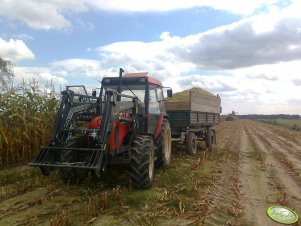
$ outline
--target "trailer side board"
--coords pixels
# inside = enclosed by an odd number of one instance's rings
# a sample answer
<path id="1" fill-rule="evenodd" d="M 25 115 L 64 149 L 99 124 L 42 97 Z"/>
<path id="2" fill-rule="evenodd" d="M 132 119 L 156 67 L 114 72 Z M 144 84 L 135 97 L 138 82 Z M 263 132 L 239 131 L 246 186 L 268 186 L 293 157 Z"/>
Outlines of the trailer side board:
<path id="1" fill-rule="evenodd" d="M 190 94 L 190 109 L 191 111 L 206 112 L 211 113 L 215 113 L 219 114 L 221 110 L 220 106 L 221 104 L 220 98 L 217 97 L 212 95 L 201 93 L 191 91 Z"/>
<path id="2" fill-rule="evenodd" d="M 188 101 L 175 102 L 171 102 L 165 101 L 165 106 L 167 111 L 178 111 L 176 110 L 185 111 L 192 111 L 203 112 L 219 114 L 221 113 L 221 101 L 219 97 L 213 95 L 191 91 L 190 90 L 189 99 L 186 100 Z"/>
<path id="3" fill-rule="evenodd" d="M 213 126 L 219 123 L 219 114 L 214 113 L 210 113 L 191 111 L 182 111 L 176 110 L 178 111 L 168 111 L 169 118 L 172 132 L 173 134 L 182 132 L 183 131 L 190 127 L 204 127 L 209 126 L 207 127 Z"/>

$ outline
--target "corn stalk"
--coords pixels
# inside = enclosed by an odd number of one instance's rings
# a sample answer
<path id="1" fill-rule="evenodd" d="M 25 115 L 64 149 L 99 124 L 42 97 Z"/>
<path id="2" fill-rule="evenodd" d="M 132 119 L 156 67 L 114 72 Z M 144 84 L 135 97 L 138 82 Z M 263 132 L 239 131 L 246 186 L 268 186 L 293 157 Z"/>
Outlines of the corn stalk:
<path id="1" fill-rule="evenodd" d="M 50 92 L 40 91 L 37 83 L 33 80 L 28 84 L 23 83 L 23 85 L 0 94 L 0 168 L 27 163 L 32 160 L 39 150 L 41 145 L 46 145 L 50 136 L 51 131 L 58 103 L 57 95 L 53 90 Z"/>

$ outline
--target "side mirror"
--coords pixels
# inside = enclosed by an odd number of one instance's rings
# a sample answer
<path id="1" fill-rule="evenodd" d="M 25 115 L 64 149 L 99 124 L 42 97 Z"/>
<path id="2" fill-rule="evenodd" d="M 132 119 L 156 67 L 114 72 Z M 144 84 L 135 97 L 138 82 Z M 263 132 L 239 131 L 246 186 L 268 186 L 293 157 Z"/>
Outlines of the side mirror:
<path id="1" fill-rule="evenodd" d="M 93 90 L 92 92 L 92 96 L 95 97 L 96 97 L 96 90 Z"/>
<path id="2" fill-rule="evenodd" d="M 173 95 L 172 89 L 168 89 L 167 92 L 167 97 L 172 98 L 172 94 Z"/>

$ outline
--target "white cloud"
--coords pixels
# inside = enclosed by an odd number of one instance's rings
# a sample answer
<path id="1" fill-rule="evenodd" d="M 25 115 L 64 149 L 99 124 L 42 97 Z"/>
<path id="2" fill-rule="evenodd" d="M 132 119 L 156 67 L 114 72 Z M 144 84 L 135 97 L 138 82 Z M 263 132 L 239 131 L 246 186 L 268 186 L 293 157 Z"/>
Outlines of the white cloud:
<path id="1" fill-rule="evenodd" d="M 116 67 L 114 68 L 123 67 L 129 71 L 142 71 L 155 72 L 154 77 L 156 77 L 164 80 L 165 77 L 178 75 L 194 69 L 195 65 L 189 62 L 184 62 L 177 57 L 169 50 L 175 46 L 181 46 L 181 38 L 177 37 L 170 37 L 169 34 L 164 32 L 161 36 L 162 40 L 161 41 L 153 42 L 145 43 L 147 42 L 120 42 L 102 46 L 96 49 L 101 57 L 101 61 L 103 68 L 110 67 Z"/>
<path id="2" fill-rule="evenodd" d="M 149 11 L 159 12 L 200 7 L 208 7 L 213 8 L 219 10 L 223 10 L 237 14 L 244 15 L 250 15 L 256 10 L 260 9 L 264 7 L 272 7 L 278 0 L 262 0 L 244 1 L 243 4 L 241 0 L 226 0 L 228 1 L 220 0 L 210 0 L 212 1 L 204 0 L 163 0 L 165 1 L 155 0 L 150 1 L 148 0 L 130 0 L 126 1 L 120 0 L 112 0 L 108 1 L 104 0 L 84 0 L 89 4 L 102 10 L 118 11 L 133 12 L 151 12 Z"/>
<path id="3" fill-rule="evenodd" d="M 15 79 L 14 84 L 21 84 L 23 80 L 26 82 L 33 79 L 38 82 L 42 89 L 44 85 L 52 83 L 57 89 L 64 89 L 66 85 L 78 85 L 80 84 L 86 86 L 87 90 L 91 93 L 92 88 L 99 88 L 101 79 L 104 75 L 109 76 L 117 76 L 118 74 L 117 69 L 107 69 L 101 70 L 99 62 L 94 60 L 84 59 L 66 59 L 66 60 L 54 62 L 47 67 L 15 67 Z"/>
<path id="4" fill-rule="evenodd" d="M 261 65 L 247 68 L 223 71 L 211 71 L 214 75 L 205 72 L 188 76 L 183 76 L 171 77 L 166 79 L 164 85 L 173 87 L 175 92 L 197 86 L 205 89 L 215 94 L 219 94 L 222 100 L 223 112 L 225 114 L 230 113 L 233 109 L 241 114 L 261 113 L 270 114 L 277 114 L 281 113 L 294 114 L 300 114 L 301 106 L 300 102 L 292 100 L 300 100 L 300 86 L 298 86 L 298 82 L 300 82 L 299 76 L 301 73 L 301 59 L 300 61 L 288 62 L 284 62 L 280 64 L 268 65 Z M 252 77 L 248 75 L 252 74 L 257 74 L 260 72 L 266 72 L 261 80 L 259 76 Z M 263 77 L 269 77 L 274 76 L 278 79 L 266 79 Z"/>
<path id="5" fill-rule="evenodd" d="M 22 33 L 21 34 L 13 35 L 14 38 L 20 39 L 24 41 L 25 40 L 34 40 L 34 38 L 30 35 Z"/>
<path id="6" fill-rule="evenodd" d="M 220 27 L 206 32 L 195 35 L 193 43 L 187 39 L 192 37 L 185 37 L 182 39 L 183 45 L 174 47 L 173 52 L 185 61 L 192 62 L 196 64 L 199 68 L 206 69 L 232 69 L 262 64 L 271 64 L 286 61 L 301 59 L 301 52 L 299 47 L 301 44 L 301 14 L 293 16 L 289 14 L 296 5 L 292 6 L 280 12 L 251 17 L 229 25 Z M 263 23 L 264 26 L 257 28 L 257 25 Z M 264 21 L 263 17 L 267 19 L 271 17 L 271 21 L 267 20 Z"/>
<path id="7" fill-rule="evenodd" d="M 260 0 L 244 1 L 242 4 L 241 0 L 209 0 L 166 0 L 162 1 L 156 0 L 130 0 L 126 1 L 120 0 L 70 0 L 66 1 L 60 0 L 44 1 L 30 0 L 22 1 L 22 5 L 19 0 L 4 0 L 0 2 L 0 16 L 7 18 L 8 21 L 19 22 L 35 29 L 42 29 L 46 30 L 53 29 L 64 29 L 71 26 L 70 18 L 76 13 L 91 10 L 119 11 L 126 12 L 162 12 L 200 7 L 207 7 L 219 10 L 223 10 L 232 13 L 242 15 L 249 15 L 256 14 L 263 10 L 268 11 L 278 9 L 279 0 Z M 94 29 L 94 25 L 89 22 L 85 23 L 88 29 Z M 295 9 L 296 14 L 298 10 Z"/>
<path id="8" fill-rule="evenodd" d="M 80 27 L 89 31 L 93 31 L 95 29 L 95 25 L 91 22 L 86 22 L 83 20 L 79 18 L 78 17 L 75 21 L 76 25 L 79 25 Z"/>
<path id="9" fill-rule="evenodd" d="M 293 79 L 292 82 L 297 86 L 301 86 L 301 79 Z"/>
<path id="10" fill-rule="evenodd" d="M 256 73 L 254 74 L 250 74 L 246 76 L 253 79 L 259 79 L 263 80 L 262 79 L 266 80 L 275 81 L 279 79 L 280 78 L 274 75 L 267 75 L 263 73 L 256 74 Z"/>
<path id="11" fill-rule="evenodd" d="M 40 83 L 42 85 L 51 82 L 57 86 L 63 86 L 69 82 L 64 78 L 60 76 L 53 74 L 53 73 L 50 68 L 42 67 L 15 67 L 15 83 L 18 84 L 22 83 L 23 80 L 27 81 L 30 79 L 34 79 Z"/>
<path id="12" fill-rule="evenodd" d="M 184 37 L 170 36 L 169 32 L 164 32 L 160 35 L 161 40 L 154 42 L 142 42 L 132 41 L 113 43 L 96 49 L 101 57 L 104 65 L 118 66 L 122 65 L 137 70 L 152 70 L 161 71 L 169 75 L 182 73 L 196 68 L 206 70 L 222 70 L 231 69 L 276 63 L 301 59 L 301 53 L 300 49 L 301 43 L 301 15 L 295 14 L 295 8 L 299 5 L 296 3 L 281 11 L 277 10 L 269 13 L 244 19 L 229 25 L 219 27 L 200 33 Z M 264 19 L 270 23 L 269 26 L 257 27 Z"/>
<path id="13" fill-rule="evenodd" d="M 52 63 L 51 62 L 51 67 L 52 71 L 63 76 L 74 76 L 74 77 L 78 76 L 99 77 L 101 72 L 101 67 L 100 62 L 96 60 L 84 59 L 75 58 L 73 59 L 68 59 L 60 61 L 56 61 Z"/>
<path id="14" fill-rule="evenodd" d="M 11 39 L 8 41 L 6 41 L 0 37 L 0 57 L 6 60 L 13 61 L 11 62 L 15 63 L 21 60 L 28 59 L 34 59 L 35 57 L 34 53 L 32 52 L 22 40 L 18 39 Z"/>
<path id="15" fill-rule="evenodd" d="M 5 0 L 0 2 L 0 16 L 6 17 L 10 21 L 17 21 L 23 23 L 32 28 L 39 29 L 49 30 L 50 29 L 58 29 L 67 28 L 71 26 L 71 22 L 65 18 L 64 13 L 71 11 L 72 12 L 78 12 L 83 11 L 87 9 L 85 5 L 81 1 L 71 0 L 66 1 L 58 0 L 48 1 L 26 0 L 21 2 L 17 0 Z"/>

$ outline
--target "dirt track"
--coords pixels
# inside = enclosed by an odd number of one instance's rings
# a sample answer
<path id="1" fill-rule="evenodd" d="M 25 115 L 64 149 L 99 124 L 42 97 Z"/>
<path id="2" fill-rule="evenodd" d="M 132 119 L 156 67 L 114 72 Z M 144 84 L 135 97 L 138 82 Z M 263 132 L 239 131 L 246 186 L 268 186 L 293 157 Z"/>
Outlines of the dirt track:
<path id="1" fill-rule="evenodd" d="M 270 220 L 266 215 L 266 209 L 273 204 L 285 205 L 293 209 L 301 216 L 301 133 L 283 128 L 251 121 L 222 122 L 217 128 L 217 144 L 214 150 L 202 150 L 195 156 L 189 156 L 179 146 L 173 147 L 173 157 L 171 166 L 166 170 L 161 170 L 157 172 L 153 188 L 146 191 L 133 191 L 130 187 L 128 172 L 120 172 L 110 168 L 107 173 L 100 181 L 94 182 L 90 180 L 80 186 L 65 186 L 56 174 L 48 178 L 41 177 L 38 171 L 25 167 L 20 167 L 0 171 L 0 225 L 51 225 L 64 225 L 67 221 L 72 225 L 210 225 L 279 225 Z"/>

